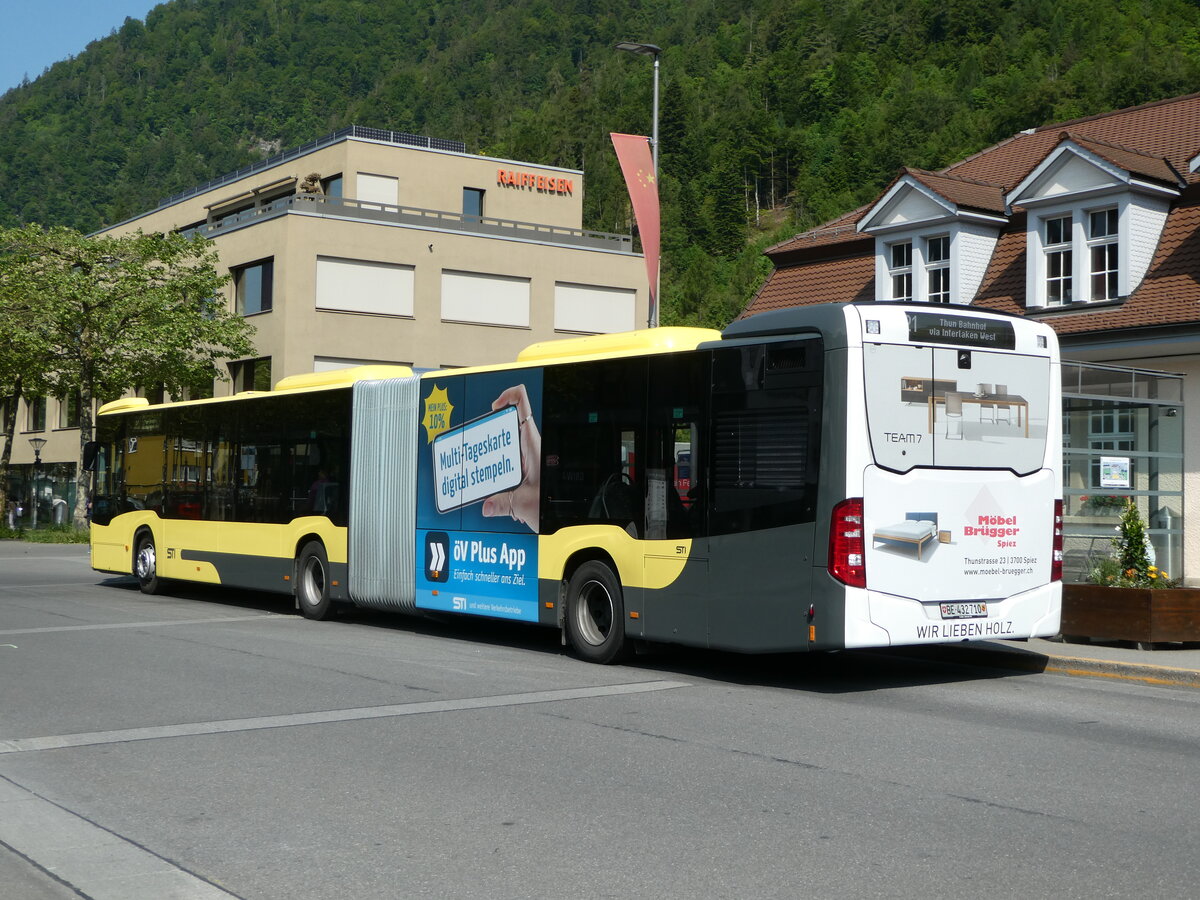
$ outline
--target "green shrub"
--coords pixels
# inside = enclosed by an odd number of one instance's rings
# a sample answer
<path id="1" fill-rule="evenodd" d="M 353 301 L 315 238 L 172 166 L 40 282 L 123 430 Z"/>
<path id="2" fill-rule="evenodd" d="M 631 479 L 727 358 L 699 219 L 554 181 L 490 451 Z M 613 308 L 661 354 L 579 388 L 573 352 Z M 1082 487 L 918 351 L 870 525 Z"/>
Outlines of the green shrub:
<path id="1" fill-rule="evenodd" d="M 77 529 L 72 525 L 54 525 L 36 529 L 27 529 L 21 528 L 11 529 L 4 525 L 0 525 L 0 539 L 19 540 L 36 543 L 89 543 L 89 529 Z"/>
<path id="2" fill-rule="evenodd" d="M 1169 588 L 1175 586 L 1168 573 L 1160 570 L 1150 562 L 1149 544 L 1145 523 L 1132 499 L 1128 499 L 1117 528 L 1118 534 L 1112 539 L 1113 551 L 1111 555 L 1099 561 L 1090 571 L 1089 578 L 1092 583 L 1116 587 L 1157 588 Z"/>

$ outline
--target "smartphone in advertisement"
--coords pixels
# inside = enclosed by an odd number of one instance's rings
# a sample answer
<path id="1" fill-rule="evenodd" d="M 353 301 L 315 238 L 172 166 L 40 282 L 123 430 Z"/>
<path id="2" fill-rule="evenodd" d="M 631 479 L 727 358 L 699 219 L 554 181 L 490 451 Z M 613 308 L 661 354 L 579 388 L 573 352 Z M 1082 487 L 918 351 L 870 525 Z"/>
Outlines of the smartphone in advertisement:
<path id="1" fill-rule="evenodd" d="M 506 406 L 439 434 L 432 443 L 435 500 L 437 512 L 444 513 L 479 502 L 495 494 L 515 489 L 524 480 L 520 441 L 520 419 L 516 406 Z"/>

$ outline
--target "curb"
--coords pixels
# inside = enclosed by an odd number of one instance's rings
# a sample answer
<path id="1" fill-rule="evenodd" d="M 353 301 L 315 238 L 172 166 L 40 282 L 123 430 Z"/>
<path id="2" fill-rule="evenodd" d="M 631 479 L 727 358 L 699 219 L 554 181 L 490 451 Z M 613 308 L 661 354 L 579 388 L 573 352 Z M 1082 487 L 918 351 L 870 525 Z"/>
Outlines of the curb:
<path id="1" fill-rule="evenodd" d="M 1051 655 L 1030 651 L 986 645 L 964 643 L 956 645 L 936 645 L 906 649 L 903 654 L 960 665 L 1036 673 L 1048 673 L 1129 681 L 1152 685 L 1200 688 L 1200 670 L 1063 655 Z M 887 652 L 899 652 L 902 648 L 895 648 Z"/>

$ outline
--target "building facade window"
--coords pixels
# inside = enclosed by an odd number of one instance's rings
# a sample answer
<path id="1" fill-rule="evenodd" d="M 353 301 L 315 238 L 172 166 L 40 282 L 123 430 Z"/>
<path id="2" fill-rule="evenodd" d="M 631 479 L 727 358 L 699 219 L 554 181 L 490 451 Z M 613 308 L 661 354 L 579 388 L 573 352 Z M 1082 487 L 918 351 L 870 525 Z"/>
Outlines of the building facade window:
<path id="1" fill-rule="evenodd" d="M 1046 305 L 1055 306 L 1073 302 L 1073 261 L 1072 238 L 1073 216 L 1069 214 L 1044 219 L 1044 240 Z"/>
<path id="2" fill-rule="evenodd" d="M 324 195 L 328 197 L 339 198 L 343 197 L 343 177 L 341 173 L 321 179 L 322 188 Z"/>
<path id="3" fill-rule="evenodd" d="M 951 301 L 950 239 L 948 235 L 926 238 L 925 257 L 925 265 L 927 276 L 927 302 L 947 303 Z"/>
<path id="4" fill-rule="evenodd" d="M 484 214 L 484 190 L 466 187 L 463 190 L 463 217 L 469 221 L 480 221 Z"/>
<path id="5" fill-rule="evenodd" d="M 229 363 L 229 368 L 235 392 L 250 391 L 270 391 L 272 386 L 271 371 L 271 357 L 260 358 Z"/>
<path id="6" fill-rule="evenodd" d="M 891 281 L 890 300 L 908 302 L 913 299 L 912 260 L 912 241 L 902 241 L 889 246 L 889 273 Z"/>
<path id="7" fill-rule="evenodd" d="M 80 423 L 80 395 L 76 392 L 67 395 L 59 400 L 58 428 L 78 428 Z"/>
<path id="8" fill-rule="evenodd" d="M 1118 297 L 1119 250 L 1118 213 L 1116 207 L 1090 212 L 1088 216 L 1088 235 L 1087 242 L 1090 267 L 1090 300 L 1112 300 Z"/>
<path id="9" fill-rule="evenodd" d="M 164 383 L 159 382 L 136 386 L 134 393 L 136 396 L 145 398 L 151 404 L 160 404 L 166 401 L 168 397 Z"/>
<path id="10" fill-rule="evenodd" d="M 272 258 L 259 261 L 232 269 L 236 300 L 236 309 L 239 314 L 246 316 L 271 311 L 273 304 L 273 293 L 274 267 Z"/>
<path id="11" fill-rule="evenodd" d="M 42 396 L 27 399 L 27 431 L 44 431 L 46 427 L 46 398 Z"/>

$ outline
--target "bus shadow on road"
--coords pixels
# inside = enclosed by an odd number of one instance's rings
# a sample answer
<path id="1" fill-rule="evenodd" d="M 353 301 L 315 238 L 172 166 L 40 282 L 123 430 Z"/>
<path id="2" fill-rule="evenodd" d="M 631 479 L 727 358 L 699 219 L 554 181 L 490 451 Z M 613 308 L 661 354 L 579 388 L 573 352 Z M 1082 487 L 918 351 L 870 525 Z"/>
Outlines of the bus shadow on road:
<path id="1" fill-rule="evenodd" d="M 714 681 L 818 693 L 836 694 L 988 680 L 1042 672 L 1048 660 L 1042 654 L 1014 649 L 1001 655 L 969 644 L 910 646 L 879 649 L 797 653 L 747 654 L 667 644 L 638 644 L 632 655 L 617 668 Z M 317 627 L 357 626 L 530 652 L 545 656 L 572 658 L 555 629 L 531 627 L 526 623 L 426 613 L 418 615 L 361 608 L 344 608 L 327 621 L 312 623 Z M 161 595 L 139 595 L 136 580 L 130 576 L 114 576 L 98 582 L 101 586 L 132 592 L 150 601 L 173 600 L 193 601 L 219 607 L 270 614 L 299 616 L 291 595 L 229 588 L 217 585 L 171 583 Z M 593 664 L 580 660 L 573 661 L 582 668 Z"/>
<path id="2" fill-rule="evenodd" d="M 214 607 L 230 607 L 280 615 L 289 615 L 295 612 L 295 603 L 290 595 L 261 591 L 234 589 L 224 586 L 177 582 L 169 582 L 160 593 L 151 595 L 141 593 L 135 577 L 124 575 L 103 578 L 96 583 L 100 586 L 126 591 L 149 602 L 192 601 L 210 604 Z"/>
<path id="3" fill-rule="evenodd" d="M 1001 666 L 994 656 L 985 652 L 946 653 L 952 648 L 939 646 L 801 653 L 749 655 L 671 646 L 652 647 L 647 655 L 637 657 L 632 664 L 653 671 L 739 684 L 827 694 L 855 693 L 898 688 L 985 681 L 1034 674 L 1044 669 L 1047 659 L 1040 654 L 1028 653 L 1028 660 L 1020 667 Z"/>

